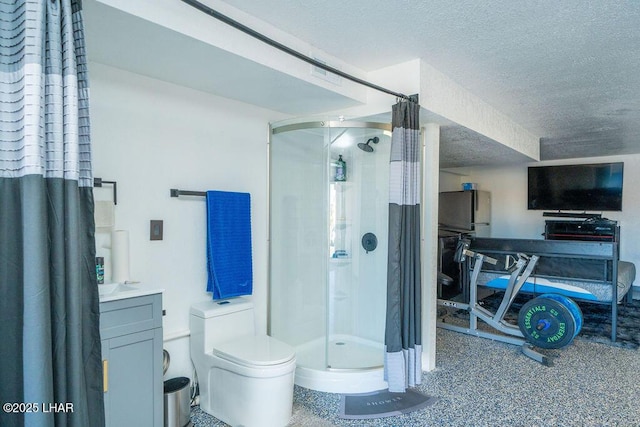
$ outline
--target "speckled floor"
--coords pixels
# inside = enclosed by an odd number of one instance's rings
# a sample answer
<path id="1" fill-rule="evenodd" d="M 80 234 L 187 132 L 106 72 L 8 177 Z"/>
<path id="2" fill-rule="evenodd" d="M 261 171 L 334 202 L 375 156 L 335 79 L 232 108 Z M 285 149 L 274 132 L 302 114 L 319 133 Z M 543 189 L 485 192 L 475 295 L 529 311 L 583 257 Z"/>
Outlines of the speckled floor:
<path id="1" fill-rule="evenodd" d="M 340 395 L 313 391 L 296 387 L 294 395 L 294 413 L 289 426 L 491 426 L 546 426 L 640 426 L 640 352 L 577 339 L 567 348 L 546 353 L 555 356 L 553 366 L 547 368 L 521 354 L 519 347 L 445 330 L 437 329 L 437 369 L 423 375 L 423 383 L 418 387 L 422 392 L 439 398 L 438 402 L 422 410 L 401 416 L 361 421 L 338 419 Z M 195 426 L 225 426 L 219 421 L 194 407 L 191 418 Z"/>

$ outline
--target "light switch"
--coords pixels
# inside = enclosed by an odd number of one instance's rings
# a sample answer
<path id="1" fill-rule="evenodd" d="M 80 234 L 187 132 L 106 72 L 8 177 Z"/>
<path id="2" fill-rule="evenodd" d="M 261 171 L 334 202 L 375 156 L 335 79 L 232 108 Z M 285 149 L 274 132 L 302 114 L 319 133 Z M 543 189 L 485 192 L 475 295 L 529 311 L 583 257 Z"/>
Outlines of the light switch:
<path id="1" fill-rule="evenodd" d="M 150 220 L 150 240 L 163 240 L 163 220 Z"/>

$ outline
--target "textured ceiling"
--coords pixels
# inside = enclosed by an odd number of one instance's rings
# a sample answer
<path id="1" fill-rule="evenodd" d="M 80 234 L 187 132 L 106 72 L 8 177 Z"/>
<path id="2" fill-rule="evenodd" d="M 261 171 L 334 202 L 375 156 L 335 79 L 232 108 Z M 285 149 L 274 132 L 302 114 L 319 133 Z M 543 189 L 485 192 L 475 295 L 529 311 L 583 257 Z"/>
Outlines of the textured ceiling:
<path id="1" fill-rule="evenodd" d="M 312 2 L 293 0 L 225 0 L 231 5 L 265 21 L 355 66 L 368 71 L 417 58 L 422 59 L 536 135 L 541 137 L 541 160 L 640 153 L 640 2 L 628 1 L 543 0 L 531 2 L 507 0 L 486 1 L 478 0 L 406 0 L 393 2 L 386 0 L 327 0 Z M 465 129 L 443 128 L 442 165 L 461 166 L 495 161 L 495 157 L 484 152 L 482 147 L 488 143 Z M 477 139 L 476 143 L 465 147 L 464 138 Z"/>
<path id="2" fill-rule="evenodd" d="M 496 142 L 477 133 L 463 127 L 454 125 L 450 126 L 441 126 L 440 143 L 440 168 L 444 169 L 451 168 L 473 166 L 496 166 L 509 164 L 524 163 L 531 162 L 530 158 L 502 144 Z"/>

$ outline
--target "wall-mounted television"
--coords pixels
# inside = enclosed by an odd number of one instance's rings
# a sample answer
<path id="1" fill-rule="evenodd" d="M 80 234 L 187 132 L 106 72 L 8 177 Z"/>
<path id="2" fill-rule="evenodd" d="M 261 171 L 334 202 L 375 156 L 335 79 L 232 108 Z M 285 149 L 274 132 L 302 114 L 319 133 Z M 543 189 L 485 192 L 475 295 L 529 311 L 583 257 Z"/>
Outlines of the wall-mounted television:
<path id="1" fill-rule="evenodd" d="M 622 211 L 623 162 L 612 163 L 542 166 L 528 167 L 528 210 L 551 210 L 598 211 Z"/>

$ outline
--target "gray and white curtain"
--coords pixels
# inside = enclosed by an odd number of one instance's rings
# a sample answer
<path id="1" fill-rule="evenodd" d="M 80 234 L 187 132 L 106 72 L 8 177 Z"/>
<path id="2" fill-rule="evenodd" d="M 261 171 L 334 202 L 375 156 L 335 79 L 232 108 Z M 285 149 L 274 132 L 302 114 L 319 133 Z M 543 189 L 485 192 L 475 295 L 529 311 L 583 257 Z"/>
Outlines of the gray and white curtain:
<path id="1" fill-rule="evenodd" d="M 0 414 L 0 426 L 104 426 L 98 289 L 96 285 L 91 153 L 88 102 L 88 88 L 81 4 L 79 0 L 1 0 L 0 5 L 0 361 L 0 403 L 22 403 L 16 407 L 4 406 Z M 62 404 L 73 412 L 51 411 L 49 404 Z"/>
<path id="2" fill-rule="evenodd" d="M 385 338 L 385 376 L 391 392 L 404 392 L 407 387 L 412 387 L 421 383 L 421 273 L 420 250 L 420 200 L 421 188 L 419 118 L 419 106 L 417 102 L 409 101 L 401 101 L 392 107 L 392 123 L 393 131 L 391 145 L 390 175 L 389 226 L 389 242 L 387 292 L 387 304 Z"/>

